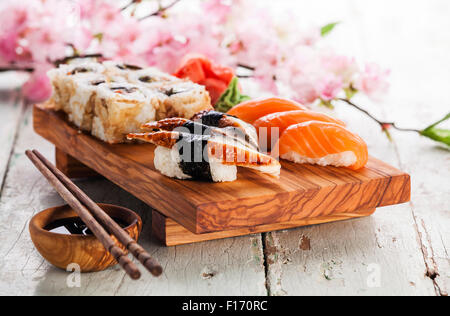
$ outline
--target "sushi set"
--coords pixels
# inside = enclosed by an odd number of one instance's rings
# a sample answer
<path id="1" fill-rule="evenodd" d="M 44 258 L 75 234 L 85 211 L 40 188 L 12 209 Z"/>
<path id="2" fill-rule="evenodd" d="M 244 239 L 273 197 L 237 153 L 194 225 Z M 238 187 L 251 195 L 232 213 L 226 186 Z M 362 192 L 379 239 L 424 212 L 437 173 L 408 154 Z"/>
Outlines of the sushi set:
<path id="1" fill-rule="evenodd" d="M 347 129 L 344 122 L 324 114 L 314 112 L 293 101 L 275 98 L 248 101 L 238 105 L 225 114 L 214 111 L 207 92 L 202 86 L 162 73 L 157 70 L 109 62 L 64 65 L 50 73 L 55 93 L 49 102 L 34 106 L 34 128 L 37 133 L 55 145 L 57 167 L 70 177 L 101 175 L 123 188 L 153 208 L 153 234 L 166 245 L 170 246 L 343 220 L 371 215 L 379 207 L 407 202 L 410 198 L 410 176 L 385 163 L 369 156 L 366 144 L 360 137 Z"/>

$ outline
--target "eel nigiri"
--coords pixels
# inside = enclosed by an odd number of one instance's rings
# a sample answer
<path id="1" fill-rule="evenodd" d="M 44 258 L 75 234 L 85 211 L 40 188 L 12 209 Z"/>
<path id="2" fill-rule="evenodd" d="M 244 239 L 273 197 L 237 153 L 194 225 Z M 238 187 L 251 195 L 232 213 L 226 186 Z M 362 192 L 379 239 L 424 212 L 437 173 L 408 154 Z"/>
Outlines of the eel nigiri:
<path id="1" fill-rule="evenodd" d="M 251 125 L 235 117 L 223 113 L 207 110 L 198 113 L 191 118 L 191 120 L 176 118 L 171 118 L 155 122 L 151 122 L 143 125 L 142 128 L 145 131 L 152 131 L 157 129 L 161 129 L 171 131 L 179 127 L 184 127 L 188 128 L 190 133 L 205 133 L 205 128 L 196 129 L 194 128 L 203 125 L 209 127 L 214 127 L 221 130 L 224 133 L 234 138 L 240 138 L 249 146 L 257 150 L 259 149 L 256 129 Z M 199 124 L 201 125 L 194 124 L 194 122 Z"/>
<path id="2" fill-rule="evenodd" d="M 235 141 L 241 145 L 258 151 L 258 146 L 253 143 L 248 141 L 247 135 L 240 130 L 233 127 L 222 128 L 218 128 L 205 125 L 197 121 L 197 122 L 182 118 L 168 118 L 160 121 L 152 122 L 145 124 L 140 128 L 144 131 L 157 131 L 161 130 L 166 131 L 175 131 L 199 135 L 213 135 Z"/>
<path id="3" fill-rule="evenodd" d="M 265 139 L 267 139 L 265 146 L 261 143 L 263 150 L 269 152 L 272 146 L 277 142 L 279 137 L 289 126 L 310 121 L 316 121 L 334 123 L 345 127 L 345 123 L 342 121 L 334 118 L 325 114 L 307 110 L 299 110 L 295 111 L 292 111 L 273 113 L 260 118 L 254 122 L 254 126 L 259 134 L 260 142 L 264 142 Z M 277 135 L 272 135 L 272 128 L 278 128 L 278 132 Z"/>
<path id="4" fill-rule="evenodd" d="M 278 112 L 282 112 L 300 110 L 307 110 L 306 107 L 294 101 L 289 100 L 281 98 L 273 97 L 274 98 L 269 98 L 253 100 L 242 103 L 232 108 L 227 114 L 238 117 L 240 119 L 250 124 L 252 124 L 258 119 L 269 114 Z"/>
<path id="5" fill-rule="evenodd" d="M 234 129 L 240 131 L 244 134 L 245 140 L 257 149 L 258 149 L 258 139 L 256 130 L 253 126 L 238 118 L 234 116 L 215 111 L 205 110 L 194 115 L 191 119 L 193 121 L 198 121 L 207 126 L 229 129 Z"/>
<path id="6" fill-rule="evenodd" d="M 331 165 L 339 167 L 347 167 L 354 170 L 360 169 L 366 165 L 368 161 L 368 151 L 367 146 L 363 139 L 349 131 L 344 127 L 338 124 L 313 121 L 309 122 L 293 125 L 287 129 L 281 136 L 277 144 L 272 153 L 284 159 L 298 163 L 306 163 L 317 164 L 323 166 Z"/>
<path id="7" fill-rule="evenodd" d="M 129 140 L 134 139 L 152 143 L 158 146 L 155 151 L 154 165 L 156 169 L 166 176 L 179 179 L 194 179 L 218 182 L 229 182 L 237 179 L 237 166 L 249 168 L 277 177 L 280 175 L 281 164 L 275 159 L 257 151 L 234 143 L 228 143 L 227 138 L 219 137 L 216 135 L 202 135 L 178 132 L 176 131 L 159 131 L 155 132 L 134 134 L 127 135 Z"/>

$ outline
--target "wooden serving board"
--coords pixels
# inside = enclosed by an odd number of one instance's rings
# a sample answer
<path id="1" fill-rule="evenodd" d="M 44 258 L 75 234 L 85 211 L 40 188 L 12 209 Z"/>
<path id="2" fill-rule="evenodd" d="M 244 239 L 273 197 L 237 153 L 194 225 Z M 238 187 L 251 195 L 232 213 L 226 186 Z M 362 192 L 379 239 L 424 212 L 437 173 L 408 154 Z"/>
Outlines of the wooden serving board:
<path id="1" fill-rule="evenodd" d="M 178 244 L 288 228 L 365 216 L 370 215 L 378 207 L 402 203 L 410 201 L 410 176 L 379 160 L 371 157 L 366 168 L 357 171 L 341 168 L 300 165 L 283 161 L 281 175 L 279 179 L 248 169 L 239 169 L 237 181 L 230 183 L 213 183 L 197 181 L 184 181 L 167 178 L 155 170 L 153 163 L 153 145 L 141 144 L 131 144 L 109 145 L 81 132 L 66 121 L 64 114 L 55 112 L 44 105 L 35 105 L 34 110 L 34 128 L 37 133 L 58 147 L 57 156 L 60 165 L 67 161 L 66 174 L 74 171 L 80 175 L 88 175 L 85 171 L 76 166 L 77 160 L 88 167 L 121 187 L 157 210 L 165 217 L 159 217 L 160 231 L 156 234 L 168 244 Z M 199 237 L 195 234 L 214 233 Z"/>

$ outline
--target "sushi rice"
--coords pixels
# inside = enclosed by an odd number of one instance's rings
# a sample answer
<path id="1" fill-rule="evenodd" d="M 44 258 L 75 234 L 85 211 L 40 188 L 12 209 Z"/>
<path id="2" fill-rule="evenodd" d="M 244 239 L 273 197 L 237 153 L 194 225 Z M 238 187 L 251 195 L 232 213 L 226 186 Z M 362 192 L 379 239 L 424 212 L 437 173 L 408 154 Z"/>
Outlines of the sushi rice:
<path id="1" fill-rule="evenodd" d="M 181 159 L 177 145 L 171 149 L 159 146 L 155 150 L 155 155 L 154 162 L 155 168 L 165 176 L 182 180 L 191 179 L 193 178 L 189 175 L 185 174 L 180 167 Z M 218 161 L 213 159 L 210 159 L 209 163 L 212 181 L 217 182 L 231 182 L 237 180 L 237 167 L 233 165 L 225 165 Z"/>

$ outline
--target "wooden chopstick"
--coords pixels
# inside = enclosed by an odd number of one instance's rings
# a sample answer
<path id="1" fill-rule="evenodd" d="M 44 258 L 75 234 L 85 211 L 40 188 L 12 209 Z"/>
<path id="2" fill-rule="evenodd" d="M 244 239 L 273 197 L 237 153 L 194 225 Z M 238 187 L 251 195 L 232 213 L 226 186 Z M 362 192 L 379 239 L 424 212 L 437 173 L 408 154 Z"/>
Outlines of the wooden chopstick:
<path id="1" fill-rule="evenodd" d="M 128 257 L 123 250 L 119 248 L 110 236 L 100 224 L 95 219 L 88 210 L 65 186 L 39 158 L 31 151 L 27 150 L 26 153 L 27 156 L 50 183 L 61 196 L 72 208 L 96 237 L 117 261 L 120 265 L 132 279 L 136 280 L 140 278 L 141 274 L 137 267 Z"/>
<path id="2" fill-rule="evenodd" d="M 146 268 L 151 273 L 155 276 L 159 276 L 162 274 L 163 270 L 159 263 L 148 254 L 135 240 L 131 238 L 127 232 L 123 229 L 113 220 L 93 201 L 64 174 L 59 170 L 41 154 L 37 150 L 32 151 L 70 191 L 78 199 L 88 208 L 98 221 L 126 247 Z"/>

